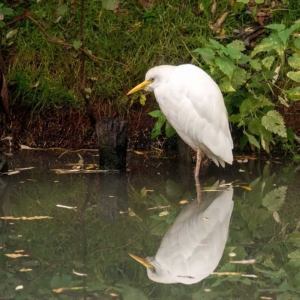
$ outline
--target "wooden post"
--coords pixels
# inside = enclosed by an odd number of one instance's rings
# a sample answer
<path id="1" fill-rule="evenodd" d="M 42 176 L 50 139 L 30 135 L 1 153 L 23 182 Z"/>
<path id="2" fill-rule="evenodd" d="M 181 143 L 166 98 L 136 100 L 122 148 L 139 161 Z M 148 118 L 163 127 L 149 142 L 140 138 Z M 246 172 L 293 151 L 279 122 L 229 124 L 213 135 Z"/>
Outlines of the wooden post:
<path id="1" fill-rule="evenodd" d="M 104 117 L 96 123 L 96 130 L 98 138 L 99 143 L 100 169 L 105 170 L 114 170 L 125 171 L 126 169 L 127 140 L 128 122 L 126 121 L 120 121 L 119 118 Z"/>
<path id="2" fill-rule="evenodd" d="M 189 166 L 192 164 L 191 148 L 181 139 L 179 135 L 177 135 L 177 142 L 179 158 L 181 162 Z"/>
<path id="3" fill-rule="evenodd" d="M 125 215 L 120 214 L 121 211 L 126 212 L 128 211 L 128 192 L 127 187 L 128 183 L 128 179 L 125 173 L 108 173 L 104 174 L 99 174 L 99 178 L 100 180 L 98 188 L 97 211 L 98 215 L 106 222 L 112 222 L 120 219 Z"/>

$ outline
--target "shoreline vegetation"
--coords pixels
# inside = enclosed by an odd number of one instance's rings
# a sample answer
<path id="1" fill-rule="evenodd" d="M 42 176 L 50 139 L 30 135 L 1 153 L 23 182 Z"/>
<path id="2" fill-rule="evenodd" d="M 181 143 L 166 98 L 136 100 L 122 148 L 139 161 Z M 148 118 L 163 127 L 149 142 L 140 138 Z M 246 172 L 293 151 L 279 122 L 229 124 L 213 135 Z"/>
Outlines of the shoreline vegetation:
<path id="1" fill-rule="evenodd" d="M 299 143 L 293 134 L 300 135 L 300 71 L 300 11 L 294 1 L 273 2 L 269 1 L 166 1 L 81 1 L 64 2 L 60 1 L 5 1 L 0 6 L 1 60 L 1 107 L 0 120 L 2 129 L 0 146 L 6 146 L 5 137 L 12 136 L 14 145 L 24 144 L 33 147 L 92 148 L 98 145 L 94 124 L 102 117 L 117 117 L 128 120 L 129 147 L 136 149 L 148 149 L 152 147 L 175 147 L 176 139 L 165 138 L 164 119 L 149 116 L 159 108 L 153 96 L 141 92 L 131 97 L 126 96 L 128 90 L 143 79 L 147 70 L 155 65 L 192 63 L 201 67 L 215 79 L 222 90 L 232 126 L 235 150 L 272 153 L 279 152 L 299 161 Z M 154 131 L 162 134 L 151 140 Z"/>

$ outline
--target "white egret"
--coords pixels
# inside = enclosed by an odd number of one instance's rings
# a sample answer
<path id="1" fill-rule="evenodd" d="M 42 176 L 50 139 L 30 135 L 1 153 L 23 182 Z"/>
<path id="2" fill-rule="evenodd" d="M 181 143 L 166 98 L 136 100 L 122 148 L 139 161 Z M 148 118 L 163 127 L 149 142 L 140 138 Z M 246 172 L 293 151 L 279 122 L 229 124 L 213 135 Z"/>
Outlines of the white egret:
<path id="1" fill-rule="evenodd" d="M 128 92 L 128 95 L 143 89 L 147 91 L 153 91 L 161 109 L 168 121 L 174 128 L 180 137 L 193 149 L 197 152 L 197 162 L 195 172 L 195 177 L 198 177 L 201 163 L 202 151 L 215 162 L 218 167 L 220 163 L 225 168 L 225 162 L 232 165 L 233 157 L 232 151 L 233 143 L 229 128 L 228 116 L 221 91 L 213 79 L 205 72 L 201 69 L 191 64 L 178 65 L 180 66 L 163 65 L 152 68 L 146 74 L 145 81 L 138 85 Z"/>
<path id="2" fill-rule="evenodd" d="M 147 269 L 147 275 L 153 281 L 167 284 L 172 283 L 177 283 L 190 284 L 197 283 L 213 273 L 221 258 L 227 241 L 229 227 L 233 206 L 233 188 L 230 186 L 227 190 L 215 192 L 207 192 L 201 204 L 196 200 L 186 206 L 179 215 L 172 226 L 165 235 L 155 256 L 146 259 L 130 254 L 132 258 L 144 265 Z"/>

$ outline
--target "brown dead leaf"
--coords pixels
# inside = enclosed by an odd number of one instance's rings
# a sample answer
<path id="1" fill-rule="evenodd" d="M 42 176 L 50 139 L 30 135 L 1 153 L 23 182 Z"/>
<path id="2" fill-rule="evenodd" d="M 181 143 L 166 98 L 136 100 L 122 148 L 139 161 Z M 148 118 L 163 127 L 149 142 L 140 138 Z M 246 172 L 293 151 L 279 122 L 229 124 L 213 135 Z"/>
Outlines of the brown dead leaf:
<path id="1" fill-rule="evenodd" d="M 217 8 L 217 2 L 218 1 L 214 0 L 213 1 L 211 9 L 211 15 L 212 21 L 215 17 L 215 16 Z"/>
<path id="2" fill-rule="evenodd" d="M 213 33 L 219 32 L 218 31 L 219 29 L 222 24 L 223 24 L 229 13 L 227 12 L 225 12 L 216 22 L 213 26 Z"/>
<path id="3" fill-rule="evenodd" d="M 166 210 L 164 211 L 163 211 L 160 213 L 159 214 L 160 217 L 168 215 L 170 213 Z"/>
<path id="4" fill-rule="evenodd" d="M 281 223 L 280 217 L 277 211 L 274 211 L 273 214 L 273 216 L 275 220 L 277 223 Z"/>
<path id="5" fill-rule="evenodd" d="M 16 258 L 25 257 L 29 257 L 29 255 L 27 254 L 18 254 L 12 253 L 14 254 L 6 254 L 4 255 L 10 258 Z"/>
<path id="6" fill-rule="evenodd" d="M 253 189 L 251 187 L 247 186 L 239 186 L 242 188 L 246 190 L 250 191 Z"/>

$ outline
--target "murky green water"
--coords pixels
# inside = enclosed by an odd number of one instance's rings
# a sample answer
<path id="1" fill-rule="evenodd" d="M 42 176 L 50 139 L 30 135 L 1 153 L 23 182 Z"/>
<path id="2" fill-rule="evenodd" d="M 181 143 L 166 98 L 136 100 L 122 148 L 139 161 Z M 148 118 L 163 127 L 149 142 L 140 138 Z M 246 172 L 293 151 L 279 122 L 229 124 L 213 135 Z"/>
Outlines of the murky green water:
<path id="1" fill-rule="evenodd" d="M 206 188 L 224 180 L 226 184 L 235 181 L 233 191 L 229 187 L 222 191 L 203 191 L 201 204 L 194 202 L 196 195 L 192 169 L 179 164 L 176 160 L 131 154 L 127 174 L 57 174 L 50 169 L 62 168 L 70 170 L 79 159 L 76 153 L 24 151 L 8 158 L 10 169 L 35 167 L 10 176 L 0 176 L 0 214 L 2 218 L 0 225 L 0 299 L 124 299 L 128 300 L 163 299 L 300 299 L 300 175 L 295 166 L 282 164 L 280 160 L 266 163 L 253 160 L 228 166 L 225 171 L 211 165 L 209 173 L 201 178 L 201 188 Z M 150 277 L 158 281 L 175 281 L 194 284 L 163 284 L 150 280 L 147 275 L 146 268 L 130 257 L 129 252 L 141 257 L 154 256 L 160 264 L 154 273 L 150 270 Z M 94 152 L 81 152 L 86 167 L 99 161 Z"/>

